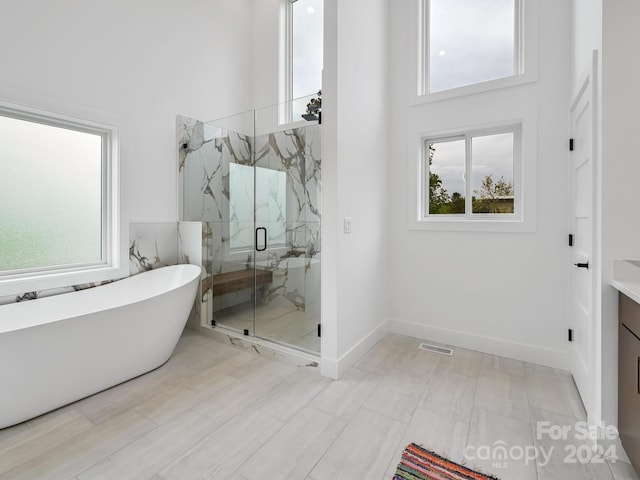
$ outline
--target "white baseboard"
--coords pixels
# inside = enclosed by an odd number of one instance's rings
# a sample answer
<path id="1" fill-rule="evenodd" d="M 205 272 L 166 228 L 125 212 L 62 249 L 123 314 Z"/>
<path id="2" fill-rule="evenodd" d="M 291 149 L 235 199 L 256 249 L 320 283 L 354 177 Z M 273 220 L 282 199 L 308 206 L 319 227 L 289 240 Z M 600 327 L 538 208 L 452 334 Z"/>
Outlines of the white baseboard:
<path id="1" fill-rule="evenodd" d="M 383 322 L 344 354 L 337 359 L 331 359 L 323 356 L 320 363 L 321 369 L 321 375 L 333 379 L 339 379 L 354 365 L 378 342 L 389 332 L 389 321 L 383 321 Z"/>
<path id="2" fill-rule="evenodd" d="M 395 319 L 388 322 L 388 328 L 390 332 L 424 339 L 490 354 L 561 369 L 567 370 L 569 366 L 568 361 L 568 355 L 566 351 L 552 349 L 500 339 L 472 334 L 443 328 L 409 322 Z"/>

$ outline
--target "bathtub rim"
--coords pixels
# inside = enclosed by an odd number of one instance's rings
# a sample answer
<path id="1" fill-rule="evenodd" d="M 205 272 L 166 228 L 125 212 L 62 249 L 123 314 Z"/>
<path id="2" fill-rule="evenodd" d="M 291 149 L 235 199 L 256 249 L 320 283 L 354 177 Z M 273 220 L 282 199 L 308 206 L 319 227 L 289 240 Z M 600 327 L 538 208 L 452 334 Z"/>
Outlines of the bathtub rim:
<path id="1" fill-rule="evenodd" d="M 43 325 L 80 317 L 103 311 L 109 311 L 162 295 L 185 286 L 201 277 L 202 269 L 199 265 L 189 264 L 178 264 L 165 266 L 135 274 L 107 284 L 76 291 L 31 300 L 0 305 L 0 334 L 14 332 L 18 330 L 33 328 Z M 122 285 L 140 282 L 142 278 L 163 275 L 168 275 L 168 270 L 173 270 L 171 278 L 175 281 L 163 283 L 161 288 L 156 289 L 150 294 L 139 295 L 126 301 L 118 300 L 117 291 L 127 287 Z M 109 292 L 117 294 L 111 298 L 94 304 L 89 303 L 92 298 L 107 294 Z M 88 305 L 82 309 L 78 308 L 77 301 Z M 52 311 L 45 311 L 48 307 Z"/>

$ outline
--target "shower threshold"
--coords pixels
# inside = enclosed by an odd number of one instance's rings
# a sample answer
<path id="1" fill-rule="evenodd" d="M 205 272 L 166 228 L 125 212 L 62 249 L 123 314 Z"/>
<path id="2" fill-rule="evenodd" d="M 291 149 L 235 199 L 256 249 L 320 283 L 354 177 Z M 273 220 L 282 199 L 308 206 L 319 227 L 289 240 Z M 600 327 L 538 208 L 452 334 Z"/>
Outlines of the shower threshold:
<path id="1" fill-rule="evenodd" d="M 224 343 L 230 344 L 251 350 L 258 354 L 274 357 L 282 361 L 299 366 L 309 367 L 319 371 L 320 356 L 318 353 L 296 348 L 273 341 L 251 336 L 244 335 L 243 333 L 218 325 L 214 327 L 206 324 L 201 326 L 201 333 L 208 335 Z"/>

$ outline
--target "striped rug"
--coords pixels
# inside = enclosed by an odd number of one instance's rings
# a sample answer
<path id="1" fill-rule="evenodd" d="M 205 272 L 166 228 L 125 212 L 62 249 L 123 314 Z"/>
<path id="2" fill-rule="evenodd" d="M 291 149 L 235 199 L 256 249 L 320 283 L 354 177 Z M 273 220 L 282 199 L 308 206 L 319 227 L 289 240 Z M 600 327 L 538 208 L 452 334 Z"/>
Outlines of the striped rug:
<path id="1" fill-rule="evenodd" d="M 430 451 L 426 450 L 411 442 L 405 449 L 402 454 L 401 462 L 399 463 L 395 474 L 392 480 L 500 480 L 496 477 L 487 475 L 469 469 L 436 454 Z"/>

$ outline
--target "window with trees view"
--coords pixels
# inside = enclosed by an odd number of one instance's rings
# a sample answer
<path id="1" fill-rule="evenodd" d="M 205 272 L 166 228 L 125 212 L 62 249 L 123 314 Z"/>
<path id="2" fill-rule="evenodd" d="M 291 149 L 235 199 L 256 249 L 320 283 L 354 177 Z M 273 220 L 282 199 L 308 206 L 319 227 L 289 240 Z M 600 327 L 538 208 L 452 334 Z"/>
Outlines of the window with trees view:
<path id="1" fill-rule="evenodd" d="M 424 217 L 447 216 L 455 218 L 475 218 L 514 215 L 519 213 L 519 193 L 516 173 L 519 169 L 520 126 L 515 126 L 497 130 L 475 132 L 441 138 L 425 139 L 424 148 L 425 175 L 424 181 Z"/>

